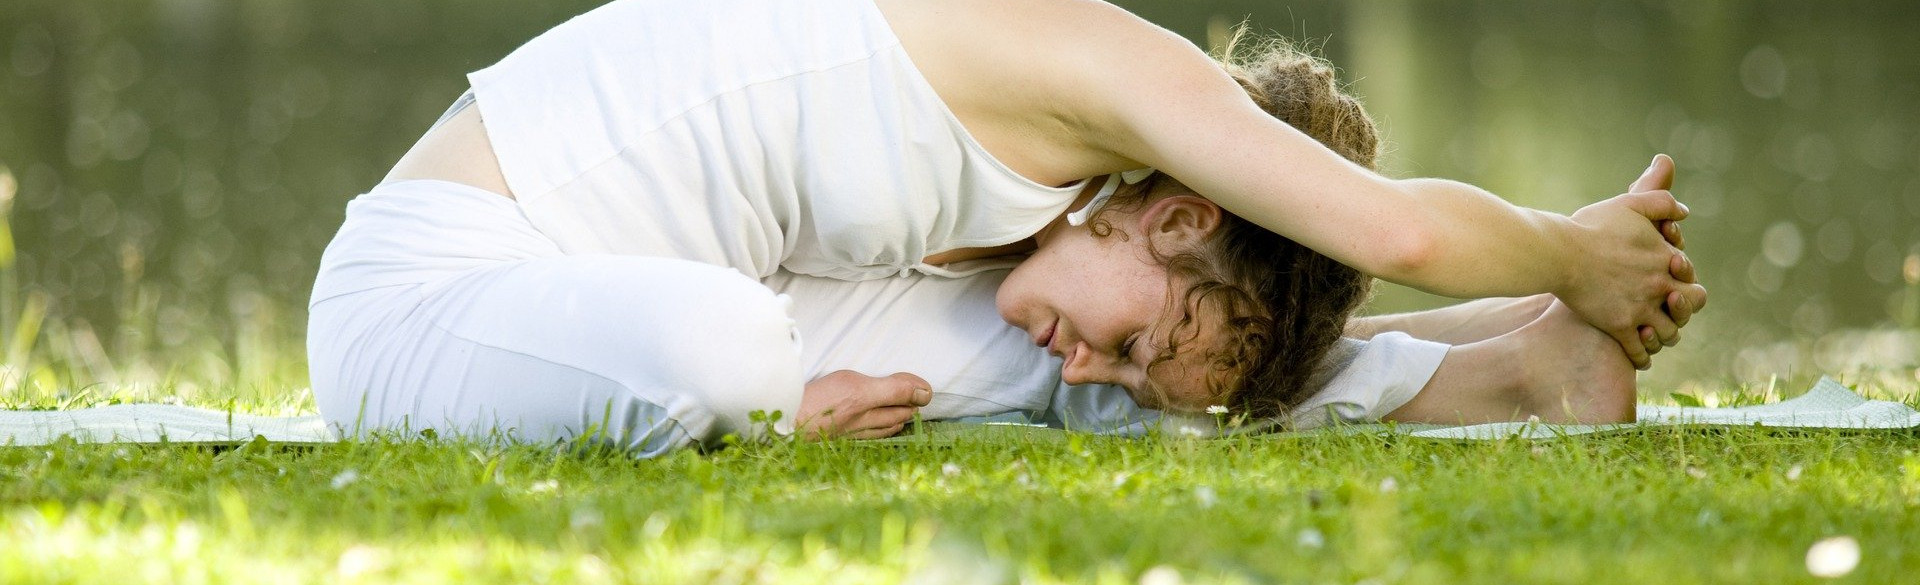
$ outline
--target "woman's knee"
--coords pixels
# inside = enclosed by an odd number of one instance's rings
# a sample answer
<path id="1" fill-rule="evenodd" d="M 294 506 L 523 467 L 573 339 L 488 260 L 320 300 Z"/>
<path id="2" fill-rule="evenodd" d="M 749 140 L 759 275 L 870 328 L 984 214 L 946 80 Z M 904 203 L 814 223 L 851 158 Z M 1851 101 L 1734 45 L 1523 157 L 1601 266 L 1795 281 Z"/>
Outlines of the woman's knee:
<path id="1" fill-rule="evenodd" d="M 725 268 L 680 260 L 610 256 L 574 256 L 530 261 L 509 271 L 460 284 L 465 290 L 448 291 L 447 306 L 435 307 L 436 323 L 451 332 L 487 345 L 544 357 L 605 375 L 630 387 L 643 398 L 666 403 L 697 440 L 714 440 L 727 433 L 756 431 L 748 418 L 753 411 L 785 411 L 788 420 L 796 413 L 804 381 L 797 338 L 786 300 L 751 278 Z"/>
<path id="2" fill-rule="evenodd" d="M 703 266 L 712 270 L 681 270 L 690 285 L 678 292 L 689 294 L 669 310 L 671 316 L 649 315 L 646 320 L 673 320 L 677 323 L 662 332 L 664 367 L 672 374 L 675 386 L 700 404 L 700 408 L 713 416 L 717 427 L 708 433 L 712 439 L 727 433 L 749 434 L 768 430 L 790 433 L 792 419 L 796 416 L 805 380 L 801 360 L 801 341 L 790 313 L 790 299 L 735 271 Z M 773 429 L 762 428 L 751 420 L 754 412 L 783 414 Z"/>

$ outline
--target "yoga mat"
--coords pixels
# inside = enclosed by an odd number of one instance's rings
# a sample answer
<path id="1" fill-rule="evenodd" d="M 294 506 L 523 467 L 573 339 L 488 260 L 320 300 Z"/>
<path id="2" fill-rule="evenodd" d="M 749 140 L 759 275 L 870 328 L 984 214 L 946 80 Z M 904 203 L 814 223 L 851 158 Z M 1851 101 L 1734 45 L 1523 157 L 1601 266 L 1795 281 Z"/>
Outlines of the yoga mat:
<path id="1" fill-rule="evenodd" d="M 0 410 L 0 444 L 22 446 L 49 444 L 66 435 L 81 443 L 148 443 L 231 444 L 252 440 L 256 435 L 280 443 L 313 444 L 337 442 L 338 436 L 317 416 L 283 417 L 261 416 L 176 405 L 152 404 L 123 404 L 72 410 L 14 411 Z"/>
<path id="2" fill-rule="evenodd" d="M 1920 426 L 1920 413 L 1902 403 L 1866 399 L 1832 379 L 1824 377 L 1805 394 L 1776 403 L 1730 408 L 1717 408 L 1638 405 L 1636 423 L 1601 425 L 1562 425 L 1520 422 L 1511 422 L 1445 427 L 1408 428 L 1405 434 L 1421 438 L 1483 440 L 1516 437 L 1539 439 L 1650 427 L 1669 427 L 1676 426 L 1709 427 L 1754 426 L 1766 428 L 1903 429 Z"/>
<path id="3" fill-rule="evenodd" d="M 1901 403 L 1867 399 L 1829 378 L 1822 378 L 1805 394 L 1776 403 L 1741 407 L 1717 408 L 1638 405 L 1637 422 L 1621 424 L 1580 425 L 1527 422 L 1506 422 L 1458 426 L 1451 425 L 1388 423 L 1350 424 L 1309 430 L 1266 434 L 1261 437 L 1292 437 L 1334 433 L 1374 433 L 1443 440 L 1552 439 L 1561 437 L 1665 427 L 1757 427 L 1773 429 L 1907 429 L 1920 427 L 1920 412 Z M 1006 424 L 962 424 L 935 422 L 921 425 L 919 434 L 875 441 L 880 443 L 917 441 L 939 445 L 968 440 L 1059 440 L 1068 432 L 1034 425 Z M 1212 421 L 1198 420 L 1196 425 L 1212 425 Z"/>
<path id="4" fill-rule="evenodd" d="M 1776 403 L 1734 408 L 1712 408 L 1639 405 L 1637 423 L 1605 425 L 1567 425 L 1513 422 L 1458 426 L 1395 424 L 1357 424 L 1274 435 L 1279 436 L 1365 432 L 1392 433 L 1419 438 L 1465 440 L 1516 438 L 1540 439 L 1657 427 L 1707 427 L 1756 426 L 1766 428 L 1899 429 L 1920 427 L 1920 413 L 1901 403 L 1866 399 L 1831 379 L 1823 378 L 1806 394 Z M 0 445 L 28 446 L 49 444 L 66 435 L 82 443 L 141 443 L 232 444 L 252 440 L 257 436 L 279 443 L 312 444 L 336 442 L 339 436 L 317 416 L 272 417 L 163 404 L 126 404 L 74 410 L 0 411 Z M 914 434 L 859 444 L 949 444 L 956 441 L 1015 439 L 1057 440 L 1066 438 L 1068 431 L 1022 424 L 933 422 L 921 424 Z"/>

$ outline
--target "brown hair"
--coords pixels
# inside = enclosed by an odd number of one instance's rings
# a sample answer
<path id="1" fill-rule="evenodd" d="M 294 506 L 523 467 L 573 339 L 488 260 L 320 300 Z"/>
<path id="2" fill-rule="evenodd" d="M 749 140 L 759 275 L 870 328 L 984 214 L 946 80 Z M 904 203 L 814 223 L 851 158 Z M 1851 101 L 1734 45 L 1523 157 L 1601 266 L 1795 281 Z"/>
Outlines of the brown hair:
<path id="1" fill-rule="evenodd" d="M 1160 257 L 1169 267 L 1169 278 L 1192 283 L 1184 295 L 1183 314 L 1174 331 L 1191 331 L 1190 335 L 1172 335 L 1154 365 L 1172 359 L 1180 343 L 1197 337 L 1192 309 L 1210 305 L 1221 309 L 1224 344 L 1209 357 L 1208 386 L 1233 415 L 1262 419 L 1284 415 L 1311 394 L 1308 384 L 1344 330 L 1348 318 L 1368 296 L 1373 279 L 1322 254 L 1223 210 L 1222 223 L 1200 250 Z M 1279 39 L 1259 41 L 1241 56 L 1242 29 L 1218 56 L 1222 66 L 1263 110 L 1307 134 L 1349 160 L 1369 169 L 1375 168 L 1380 147 L 1376 127 L 1357 99 L 1340 88 L 1332 65 Z M 1161 172 L 1123 192 L 1137 206 L 1150 192 L 1192 191 Z M 1110 226 L 1101 226 L 1095 234 L 1111 233 Z"/>

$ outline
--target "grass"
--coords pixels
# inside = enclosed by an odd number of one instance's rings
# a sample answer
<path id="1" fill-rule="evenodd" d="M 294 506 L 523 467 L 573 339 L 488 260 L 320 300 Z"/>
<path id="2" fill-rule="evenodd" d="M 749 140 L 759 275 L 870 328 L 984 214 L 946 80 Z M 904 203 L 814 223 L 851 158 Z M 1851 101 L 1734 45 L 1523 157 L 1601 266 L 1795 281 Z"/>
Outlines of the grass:
<path id="1" fill-rule="evenodd" d="M 1859 542 L 1863 560 L 1839 582 L 1907 582 L 1920 564 L 1904 543 L 1920 542 L 1920 433 L 1654 429 L 1544 442 L 1451 443 L 1364 434 L 1221 439 L 976 437 L 941 446 L 913 440 L 890 443 L 763 444 L 642 461 L 603 451 L 454 439 L 380 438 L 313 447 L 252 443 L 236 447 L 61 444 L 0 449 L 0 582 L 11 583 L 746 583 L 1056 583 L 1456 583 L 1779 583 L 1814 582 L 1805 562 L 1811 544 L 1843 535 Z M 0 407 L 45 409 L 160 401 L 275 415 L 312 412 L 303 384 L 296 319 L 278 313 L 252 289 L 233 290 L 232 315 L 165 319 L 153 284 L 141 280 L 137 254 L 124 258 L 120 321 L 100 329 L 63 312 L 48 296 L 17 282 L 6 230 L 11 178 L 0 169 L 0 332 L 8 341 L 0 378 Z M 1811 380 L 1777 380 L 1757 385 L 1689 385 L 1650 400 L 1722 407 L 1775 401 Z M 1919 404 L 1911 369 L 1854 377 L 1867 394 Z M 187 324 L 195 333 L 167 342 Z"/>
<path id="2" fill-rule="evenodd" d="M 612 452 L 455 440 L 369 440 L 302 448 L 257 442 L 236 448 L 63 444 L 0 451 L 0 579 L 9 582 L 572 582 L 585 583 L 866 582 L 1192 582 L 1565 583 L 1812 582 L 1804 563 L 1809 544 L 1835 534 L 1858 539 L 1864 559 L 1842 582 L 1898 582 L 1911 576 L 1920 562 L 1904 543 L 1920 541 L 1920 433 L 1655 430 L 1545 442 L 1449 443 L 1367 435 L 1222 440 L 986 437 L 940 446 L 915 442 L 751 445 L 640 462 Z"/>

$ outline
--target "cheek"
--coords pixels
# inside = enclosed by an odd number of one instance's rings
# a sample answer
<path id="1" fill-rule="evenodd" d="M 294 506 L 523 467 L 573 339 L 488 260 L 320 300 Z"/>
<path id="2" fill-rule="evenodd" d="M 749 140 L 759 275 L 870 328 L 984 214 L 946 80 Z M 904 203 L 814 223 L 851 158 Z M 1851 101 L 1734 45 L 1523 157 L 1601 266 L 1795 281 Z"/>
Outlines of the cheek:
<path id="1" fill-rule="evenodd" d="M 1209 358 L 1217 348 L 1211 344 L 1214 336 L 1202 336 L 1202 339 L 1185 339 L 1175 359 L 1155 365 L 1150 373 L 1156 386 L 1165 389 L 1166 395 L 1164 399 L 1171 410 L 1201 411 L 1210 406 L 1223 405 L 1223 401 L 1209 380 L 1218 374 Z"/>
<path id="2" fill-rule="evenodd" d="M 1206 388 L 1204 377 L 1197 375 L 1198 371 L 1184 364 L 1169 362 L 1155 367 L 1155 382 L 1158 387 L 1166 389 L 1166 395 L 1160 399 L 1164 401 L 1163 408 L 1170 410 L 1191 412 L 1202 411 L 1207 407 L 1217 404 Z"/>
<path id="3" fill-rule="evenodd" d="M 1032 287 L 1033 271 L 1028 269 L 1028 264 L 1024 262 L 1011 271 L 996 290 L 995 297 L 996 307 L 1003 319 L 1011 323 L 1020 324 L 1018 320 L 1024 315 L 1024 308 L 1033 303 Z"/>

